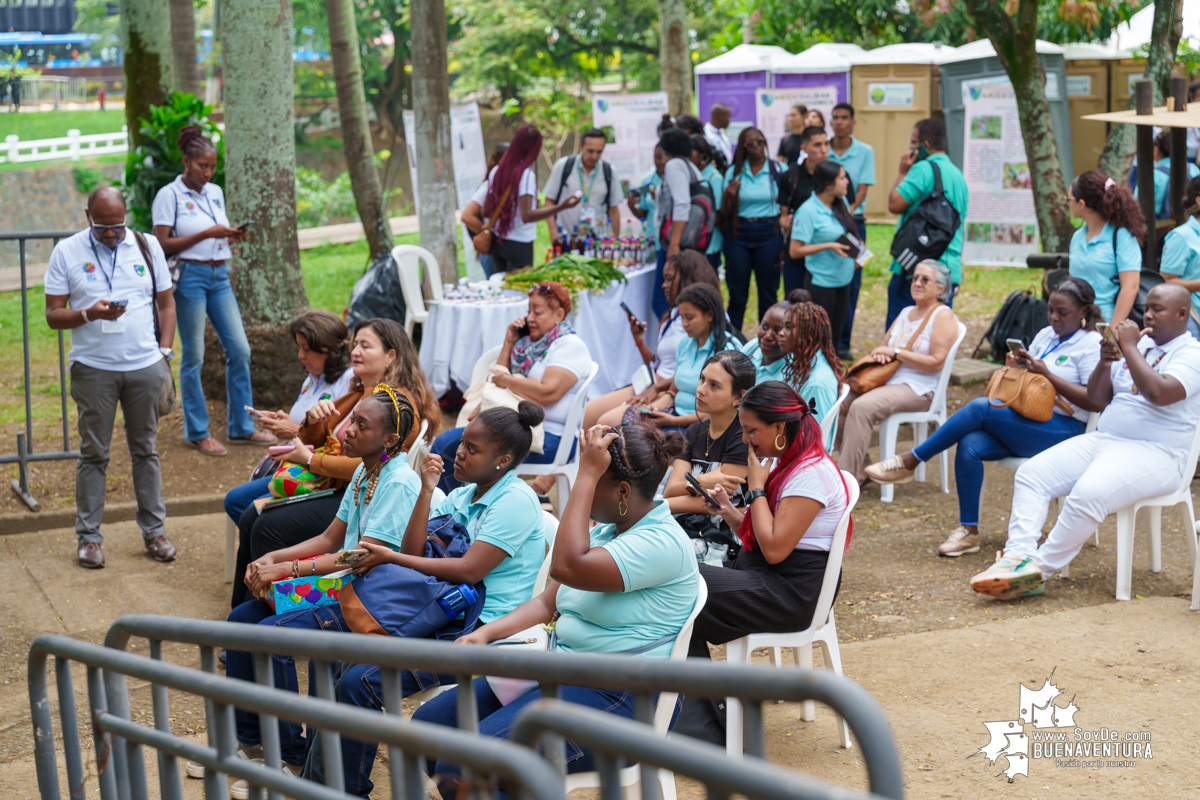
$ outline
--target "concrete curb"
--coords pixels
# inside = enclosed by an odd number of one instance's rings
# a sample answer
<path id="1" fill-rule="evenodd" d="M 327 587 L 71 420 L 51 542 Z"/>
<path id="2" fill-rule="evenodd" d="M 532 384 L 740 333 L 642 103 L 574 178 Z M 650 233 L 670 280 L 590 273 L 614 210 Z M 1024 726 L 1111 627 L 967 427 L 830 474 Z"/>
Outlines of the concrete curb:
<path id="1" fill-rule="evenodd" d="M 74 527 L 76 511 L 68 509 L 36 513 L 32 512 L 0 514 L 0 535 L 17 534 Z M 170 518 L 192 516 L 223 512 L 224 494 L 211 494 L 166 499 L 166 514 L 169 522 Z M 121 502 L 106 504 L 103 522 L 107 524 L 136 519 L 137 502 Z"/>

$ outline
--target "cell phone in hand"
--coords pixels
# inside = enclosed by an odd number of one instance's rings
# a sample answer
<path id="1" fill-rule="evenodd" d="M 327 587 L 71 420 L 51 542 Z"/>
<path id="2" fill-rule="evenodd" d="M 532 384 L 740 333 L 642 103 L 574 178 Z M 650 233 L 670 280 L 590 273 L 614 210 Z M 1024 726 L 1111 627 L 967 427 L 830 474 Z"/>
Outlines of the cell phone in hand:
<path id="1" fill-rule="evenodd" d="M 252 416 L 259 417 L 265 416 L 265 412 L 256 409 L 248 405 L 244 405 L 244 409 L 248 414 Z"/>
<path id="2" fill-rule="evenodd" d="M 644 416 L 655 416 L 657 412 L 649 406 L 643 406 L 638 406 L 637 409 L 640 414 Z"/>
<path id="3" fill-rule="evenodd" d="M 246 231 L 249 227 L 255 225 L 256 221 L 252 219 L 240 224 L 237 229 L 241 231 Z"/>
<path id="4" fill-rule="evenodd" d="M 346 550 L 340 553 L 335 561 L 335 566 L 353 566 L 363 560 L 370 554 L 368 550 L 362 549 Z"/>
<path id="5" fill-rule="evenodd" d="M 268 451 L 269 455 L 274 456 L 285 454 L 296 449 L 296 445 L 292 442 L 287 444 L 275 445 L 268 447 Z"/>
<path id="6" fill-rule="evenodd" d="M 1097 331 L 1101 333 L 1102 337 L 1114 346 L 1119 348 L 1118 341 L 1115 332 L 1110 324 L 1106 322 L 1097 322 L 1095 326 Z"/>
<path id="7" fill-rule="evenodd" d="M 1025 347 L 1021 339 L 1007 338 L 1006 343 L 1009 351 L 1014 355 L 1019 355 L 1020 351 Z"/>
<path id="8" fill-rule="evenodd" d="M 640 322 L 640 320 L 634 312 L 622 301 L 620 304 L 621 307 L 624 312 L 635 321 Z"/>
<path id="9" fill-rule="evenodd" d="M 715 501 L 692 474 L 689 472 L 685 474 L 685 478 L 690 485 L 694 488 L 705 501 L 709 505 L 716 510 L 720 510 L 720 504 Z"/>
<path id="10" fill-rule="evenodd" d="M 114 300 L 110 301 L 110 308 L 114 310 L 121 310 L 126 308 L 128 304 L 128 299 L 122 299 L 120 300 Z"/>

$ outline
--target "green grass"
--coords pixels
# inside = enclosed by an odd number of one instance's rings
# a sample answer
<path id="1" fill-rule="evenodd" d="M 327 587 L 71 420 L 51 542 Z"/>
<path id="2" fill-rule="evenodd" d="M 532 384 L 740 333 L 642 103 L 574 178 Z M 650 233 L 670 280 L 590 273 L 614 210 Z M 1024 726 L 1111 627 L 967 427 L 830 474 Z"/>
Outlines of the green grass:
<path id="1" fill-rule="evenodd" d="M 6 135 L 16 134 L 22 140 L 32 140 L 65 137 L 70 129 L 78 129 L 83 134 L 117 133 L 126 122 L 124 109 L 101 110 L 67 110 L 11 114 L 4 114 L 0 126 Z"/>

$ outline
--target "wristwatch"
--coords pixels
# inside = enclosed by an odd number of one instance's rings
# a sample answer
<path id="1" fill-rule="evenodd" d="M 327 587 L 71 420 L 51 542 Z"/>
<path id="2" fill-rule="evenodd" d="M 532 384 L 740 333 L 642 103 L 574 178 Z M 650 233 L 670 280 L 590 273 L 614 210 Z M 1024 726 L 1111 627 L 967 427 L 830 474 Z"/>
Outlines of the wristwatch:
<path id="1" fill-rule="evenodd" d="M 756 489 L 748 492 L 746 496 L 747 497 L 746 504 L 747 507 L 760 497 L 766 497 L 766 491 L 762 489 Z"/>
<path id="2" fill-rule="evenodd" d="M 171 348 L 161 347 L 160 345 L 159 350 L 160 352 L 168 362 L 172 361 L 174 356 L 174 352 Z"/>

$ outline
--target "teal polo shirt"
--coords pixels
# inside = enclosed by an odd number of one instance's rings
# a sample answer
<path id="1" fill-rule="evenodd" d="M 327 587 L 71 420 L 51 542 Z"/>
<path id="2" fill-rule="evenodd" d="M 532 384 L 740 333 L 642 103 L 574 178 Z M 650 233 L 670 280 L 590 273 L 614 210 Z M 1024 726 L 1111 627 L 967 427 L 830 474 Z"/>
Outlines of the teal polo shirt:
<path id="1" fill-rule="evenodd" d="M 1159 272 L 1176 275 L 1185 280 L 1200 280 L 1200 223 L 1195 216 L 1191 216 L 1184 225 L 1175 228 L 1166 235 Z M 1200 293 L 1191 293 L 1192 303 L 1195 310 L 1200 314 Z"/>
<path id="2" fill-rule="evenodd" d="M 1116 239 L 1114 248 L 1114 230 L 1110 223 L 1106 223 L 1100 233 L 1088 241 L 1086 225 L 1076 230 L 1072 237 L 1069 248 L 1069 274 L 1084 280 L 1094 289 L 1097 304 L 1106 320 L 1112 319 L 1119 286 L 1114 280 L 1120 272 L 1135 271 L 1140 272 L 1142 265 L 1142 249 L 1127 228 L 1116 229 Z"/>
<path id="3" fill-rule="evenodd" d="M 657 245 L 657 236 L 654 223 L 656 215 L 656 200 L 646 189 L 656 189 L 661 183 L 662 179 L 655 170 L 651 170 L 637 185 L 642 191 L 637 204 L 639 209 L 648 213 L 643 223 L 643 235 L 647 236 Z"/>
<path id="4" fill-rule="evenodd" d="M 763 365 L 764 354 L 758 343 L 758 338 L 748 341 L 741 351 L 750 358 L 756 369 L 756 385 L 768 381 L 774 380 L 786 382 L 785 370 L 791 356 L 785 355 L 768 365 Z"/>
<path id="5" fill-rule="evenodd" d="M 743 218 L 779 217 L 780 207 L 778 202 L 779 188 L 772 175 L 774 168 L 771 160 L 767 159 L 757 174 L 752 173 L 748 160 L 743 166 L 741 174 L 737 176 L 739 180 L 737 216 Z M 727 170 L 725 177 L 726 185 L 734 179 L 734 166 Z"/>
<path id="6" fill-rule="evenodd" d="M 800 206 L 792 230 L 791 238 L 806 244 L 821 244 L 835 241 L 848 233 L 845 226 L 837 219 L 832 210 L 814 193 Z M 825 288 L 837 288 L 848 285 L 853 278 L 855 268 L 853 259 L 841 256 L 832 250 L 824 250 L 805 257 L 805 266 L 814 285 Z M 844 198 L 835 198 L 834 202 L 846 203 Z"/>
<path id="7" fill-rule="evenodd" d="M 725 182 L 721 174 L 711 162 L 701 173 L 701 177 L 707 182 L 715 198 L 715 208 L 719 211 L 724 191 Z M 719 227 L 714 225 L 710 244 L 706 250 L 706 254 L 713 254 L 722 252 L 723 240 L 722 232 Z"/>
<path id="8" fill-rule="evenodd" d="M 815 419 L 820 422 L 836 402 L 839 394 L 839 383 L 829 363 L 821 352 L 817 352 L 813 359 L 807 379 L 798 392 L 802 398 L 813 407 Z M 832 452 L 837 429 L 836 420 L 824 445 L 827 451 Z"/>
<path id="9" fill-rule="evenodd" d="M 1156 217 L 1162 211 L 1164 199 L 1169 188 L 1171 160 L 1169 156 L 1157 161 L 1154 165 L 1153 175 L 1155 206 Z M 1195 163 L 1188 161 L 1187 166 L 1187 179 L 1189 180 L 1200 175 L 1200 168 Z M 1138 193 L 1135 188 L 1133 196 L 1137 199 Z"/>
<path id="10" fill-rule="evenodd" d="M 402 544 L 406 525 L 414 510 L 421 483 L 419 476 L 409 467 L 404 459 L 393 459 L 382 468 L 370 503 L 366 503 L 367 484 L 363 480 L 356 495 L 354 488 L 365 468 L 359 464 L 343 497 L 336 516 L 347 525 L 342 549 L 354 549 L 362 538 L 370 538 L 386 543 L 392 550 L 399 551 Z"/>
<path id="11" fill-rule="evenodd" d="M 847 172 L 854 187 L 876 185 L 875 156 L 873 147 L 851 136 L 851 144 L 845 153 L 839 156 L 833 149 L 831 144 L 828 156 L 828 160 L 841 165 Z M 854 215 L 859 216 L 864 215 L 865 199 L 863 204 L 853 209 Z"/>
<path id="12" fill-rule="evenodd" d="M 675 412 L 679 417 L 696 413 L 695 394 L 703 367 L 714 353 L 714 338 L 711 331 L 703 346 L 698 345 L 697 340 L 691 337 L 684 337 L 680 342 L 677 349 L 674 381 L 677 392 L 675 399 Z M 727 335 L 724 350 L 739 350 L 739 344 L 734 337 Z"/>
<path id="13" fill-rule="evenodd" d="M 939 260 L 950 270 L 952 282 L 957 285 L 962 283 L 962 265 L 963 233 L 968 207 L 968 188 L 962 172 L 951 161 L 947 154 L 937 153 L 913 165 L 896 189 L 909 204 L 909 208 L 901 217 L 897 226 L 897 231 L 905 223 L 919 202 L 933 190 L 934 184 L 933 170 L 929 163 L 936 163 L 939 169 L 945 196 L 960 215 L 960 226 L 946 251 Z M 901 266 L 893 260 L 891 272 L 901 273 Z"/>
<path id="14" fill-rule="evenodd" d="M 508 556 L 483 579 L 486 591 L 485 603 L 481 616 L 482 623 L 494 621 L 531 599 L 535 581 L 545 555 L 544 521 L 542 509 L 533 490 L 510 469 L 478 501 L 472 501 L 478 485 L 466 484 L 451 492 L 431 513 L 431 517 L 447 514 L 467 529 L 471 543 L 485 542 L 503 550 Z"/>

